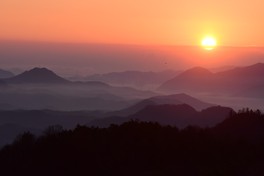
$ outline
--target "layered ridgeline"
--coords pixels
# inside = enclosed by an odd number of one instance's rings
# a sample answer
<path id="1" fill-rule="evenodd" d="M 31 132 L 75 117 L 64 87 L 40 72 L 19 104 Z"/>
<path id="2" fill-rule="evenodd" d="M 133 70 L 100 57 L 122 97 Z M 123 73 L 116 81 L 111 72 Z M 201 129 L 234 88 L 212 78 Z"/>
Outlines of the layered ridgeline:
<path id="1" fill-rule="evenodd" d="M 128 108 L 119 111 L 111 112 L 105 114 L 107 117 L 100 119 L 96 119 L 86 125 L 93 126 L 106 127 L 112 124 L 120 124 L 128 121 L 132 119 L 136 119 L 142 121 L 146 121 L 157 122 L 164 125 L 171 125 L 176 126 L 181 128 L 185 127 L 189 125 L 195 125 L 204 127 L 207 126 L 212 126 L 226 118 L 233 110 L 230 108 L 218 106 L 210 103 L 204 102 L 198 99 L 182 93 L 183 94 L 177 94 L 162 96 L 157 96 L 153 97 L 143 100 Z"/>
<path id="2" fill-rule="evenodd" d="M 180 128 L 183 128 L 190 125 L 198 126 L 203 127 L 211 127 L 215 125 L 223 120 L 230 115 L 233 111 L 232 109 L 227 107 L 215 106 L 199 111 L 195 110 L 194 108 L 189 105 L 185 104 L 174 105 L 168 104 L 162 104 L 160 105 L 150 105 L 145 107 L 134 114 L 127 116 L 111 116 L 106 118 L 98 119 L 94 120 L 87 124 L 89 126 L 103 127 L 107 127 L 113 124 L 121 124 L 127 122 L 131 120 L 135 120 L 151 122 L 157 122 L 163 125 L 167 125 L 176 126 Z"/>
<path id="3" fill-rule="evenodd" d="M 127 87 L 114 87 L 102 82 L 94 81 L 87 81 L 83 82 L 77 81 L 70 81 L 57 75 L 57 74 L 46 68 L 34 68 L 13 77 L 0 80 L 0 84 L 5 86 L 0 87 L 2 90 L 0 94 L 0 109 L 42 109 L 65 110 L 69 111 L 74 110 L 118 110 L 127 107 L 139 99 L 146 98 L 157 95 L 158 94 L 148 91 L 142 91 Z"/>
<path id="4" fill-rule="evenodd" d="M 220 119 L 224 119 L 231 109 L 218 106 L 208 103 L 204 102 L 185 94 L 176 94 L 169 96 L 159 96 L 150 98 L 139 102 L 129 107 L 119 111 L 106 112 L 102 111 L 65 111 L 43 110 L 20 110 L 0 111 L 0 125 L 7 124 L 17 124 L 23 126 L 37 127 L 42 129 L 48 126 L 57 124 L 62 125 L 66 127 L 74 127 L 70 124 L 83 124 L 93 120 L 96 120 L 92 123 L 103 121 L 105 120 L 110 124 L 115 122 L 110 120 L 114 117 L 122 118 L 122 121 L 127 121 L 131 119 L 139 119 L 151 121 L 158 121 L 155 117 L 159 116 L 158 122 L 164 123 L 169 124 L 170 122 L 165 119 L 170 115 L 172 122 L 175 116 L 181 121 L 185 121 L 186 119 L 190 117 L 190 113 L 195 116 L 197 116 L 197 119 L 202 116 L 206 115 L 205 113 L 198 117 L 196 113 L 203 112 L 209 112 L 210 109 L 219 110 L 219 113 L 213 110 L 211 114 L 216 113 L 208 121 L 211 125 L 215 124 L 219 121 L 216 117 L 220 116 Z M 182 126 L 175 121 L 170 125 Z M 199 125 L 198 121 L 194 121 L 194 125 Z M 148 115 L 145 117 L 141 117 L 147 112 Z M 188 125 L 188 119 L 184 125 Z M 204 116 L 204 120 L 206 119 Z"/>
<path id="5" fill-rule="evenodd" d="M 208 70 L 204 68 L 198 67 L 193 68 L 182 73 L 172 79 L 167 81 L 158 88 L 162 91 L 175 92 L 184 91 L 184 92 L 207 93 L 211 93 L 224 94 L 236 96 L 247 97 L 247 96 L 252 97 L 264 97 L 264 81 L 263 77 L 264 71 L 264 63 L 260 63 L 245 67 L 241 67 L 221 72 L 213 73 Z"/>
<path id="6" fill-rule="evenodd" d="M 197 110 L 200 110 L 205 109 L 209 107 L 215 106 L 214 104 L 208 103 L 200 100 L 184 93 L 179 93 L 181 94 L 176 94 L 157 96 L 151 97 L 140 101 L 129 107 L 121 110 L 119 111 L 111 112 L 107 113 L 107 116 L 126 116 L 131 115 L 143 109 L 148 106 L 153 105 L 163 105 L 167 104 L 174 105 L 187 104 L 191 106 Z"/>
<path id="7" fill-rule="evenodd" d="M 141 88 L 151 88 L 156 87 L 161 84 L 165 81 L 172 78 L 176 75 L 180 73 L 179 71 L 167 70 L 166 71 L 156 72 L 152 72 L 134 71 L 114 72 L 112 72 L 104 74 L 97 74 L 91 75 L 84 77 L 73 77 L 69 78 L 72 80 L 76 80 L 87 81 L 87 80 L 100 81 L 113 85 L 123 86 L 127 86 Z"/>
<path id="8" fill-rule="evenodd" d="M 39 133 L 49 126 L 56 125 L 60 125 L 65 128 L 72 128 L 78 124 L 101 127 L 107 127 L 113 124 L 119 124 L 135 119 L 142 121 L 158 122 L 161 124 L 175 126 L 182 128 L 190 125 L 194 125 L 203 127 L 208 126 L 212 126 L 224 119 L 228 116 L 232 109 L 218 106 L 205 102 L 199 100 L 186 94 L 173 94 L 175 95 L 160 96 L 156 96 L 140 101 L 129 107 L 122 110 L 109 112 L 99 111 L 72 111 L 32 110 L 20 110 L 0 111 L 0 129 L 2 132 L 0 135 L 0 146 L 12 141 L 18 133 L 25 131 L 35 132 Z"/>
<path id="9" fill-rule="evenodd" d="M 211 127 L 227 118 L 233 111 L 231 108 L 216 106 L 199 111 L 186 104 L 176 105 L 170 105 L 167 104 L 163 105 L 154 105 L 148 106 L 131 115 L 125 116 L 111 116 L 105 117 L 105 114 L 98 112 L 79 111 L 71 112 L 67 112 L 44 110 L 34 110 L 0 111 L 0 147 L 13 141 L 17 135 L 25 131 L 29 131 L 37 135 L 42 133 L 47 127 L 57 125 L 61 126 L 64 128 L 70 129 L 74 128 L 77 124 L 98 127 L 108 127 L 112 124 L 118 125 L 128 121 L 135 120 L 147 122 L 157 122 L 163 125 L 175 126 L 180 128 L 184 128 L 191 125 L 202 127 Z"/>
<path id="10" fill-rule="evenodd" d="M 37 68 L 37 67 L 30 70 L 24 72 L 20 74 L 9 78 L 3 79 L 1 80 L 9 84 L 62 84 L 79 83 L 77 82 L 73 82 L 59 76 L 57 74 L 50 70 L 46 68 Z M 92 85 L 96 84 L 102 86 L 108 86 L 108 85 L 101 82 L 92 81 L 88 81 L 84 83 L 89 83 Z"/>

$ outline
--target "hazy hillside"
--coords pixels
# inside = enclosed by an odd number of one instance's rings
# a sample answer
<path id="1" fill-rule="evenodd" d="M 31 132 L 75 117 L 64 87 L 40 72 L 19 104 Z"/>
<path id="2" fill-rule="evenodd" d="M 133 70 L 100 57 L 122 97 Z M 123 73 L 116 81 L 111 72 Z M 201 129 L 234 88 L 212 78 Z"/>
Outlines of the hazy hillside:
<path id="1" fill-rule="evenodd" d="M 159 89 L 160 90 L 172 92 L 185 90 L 187 92 L 210 93 L 223 94 L 237 96 L 264 97 L 264 91 L 263 93 L 264 84 L 264 80 L 262 79 L 264 71 L 264 64 L 260 63 L 246 67 L 236 68 L 227 71 L 215 73 L 211 73 L 211 72 L 203 68 L 194 68 L 186 71 L 177 76 L 161 85 Z"/>
<path id="2" fill-rule="evenodd" d="M 70 111 L 79 110 L 119 110 L 127 107 L 139 99 L 142 99 L 157 95 L 156 93 L 148 91 L 141 91 L 133 88 L 125 87 L 114 87 L 102 82 L 95 81 L 75 82 L 67 80 L 57 75 L 53 72 L 45 68 L 36 68 L 26 71 L 16 76 L 9 78 L 0 80 L 3 86 L 0 95 L 0 102 L 3 106 L 0 107 L 0 109 L 29 109 L 41 109 L 64 110 Z"/>
<path id="3" fill-rule="evenodd" d="M 126 116 L 131 115 L 141 110 L 150 105 L 159 105 L 168 104 L 172 105 L 187 104 L 196 109 L 197 110 L 202 110 L 215 105 L 210 103 L 205 102 L 183 93 L 180 94 L 176 94 L 168 95 L 157 96 L 151 97 L 147 99 L 141 101 L 127 108 L 118 111 L 107 113 L 109 117 L 109 115 L 111 115 Z"/>
<path id="4" fill-rule="evenodd" d="M 165 81 L 172 78 L 180 73 L 180 71 L 165 70 L 167 71 L 157 72 L 151 72 L 135 71 L 115 72 L 108 73 L 104 74 L 96 74 L 85 77 L 73 77 L 69 78 L 72 80 L 91 81 L 100 81 L 108 83 L 112 85 L 125 86 L 129 86 L 139 88 L 154 88 L 158 85 L 159 85 Z"/>
<path id="5" fill-rule="evenodd" d="M 112 116 L 115 115 L 120 115 L 119 111 L 110 113 L 102 111 L 62 111 L 40 110 L 18 110 L 0 111 L 0 130 L 3 136 L 0 135 L 0 145 L 13 140 L 15 136 L 24 131 L 39 132 L 37 134 L 49 126 L 54 125 L 60 125 L 66 128 L 72 128 L 79 124 L 86 124 L 104 127 L 106 127 L 112 124 L 120 124 L 135 118 L 144 121 L 160 122 L 162 124 L 175 125 L 181 127 L 191 124 L 202 126 L 214 124 L 225 117 L 227 113 L 226 114 L 225 108 L 217 107 L 219 108 L 209 108 L 204 110 L 200 113 L 198 112 L 188 105 L 162 105 L 150 106 L 150 103 L 145 104 L 144 106 L 140 106 L 143 102 L 147 102 L 147 100 L 140 102 L 135 106 L 130 108 L 130 112 L 126 108 L 123 112 L 123 117 Z M 189 96 L 179 94 L 178 97 L 184 96 L 188 97 Z M 197 118 L 193 118 L 193 116 L 197 116 Z M 215 112 L 216 115 L 212 116 Z M 210 119 L 206 118 L 210 116 Z M 207 120 L 207 123 L 204 121 Z"/>
<path id="6" fill-rule="evenodd" d="M 78 124 L 84 124 L 95 118 L 100 115 L 101 112 L 91 111 L 92 112 L 86 111 L 74 111 L 70 112 L 64 111 L 39 110 L 15 110 L 13 111 L 0 111 L 0 125 L 11 124 L 17 125 L 21 127 L 26 127 L 31 128 L 42 129 L 42 130 L 52 125 L 61 125 L 66 128 L 72 128 L 76 126 Z"/>
<path id="7" fill-rule="evenodd" d="M 183 128 L 189 125 L 200 126 L 200 127 L 213 126 L 220 122 L 229 116 L 230 112 L 234 111 L 230 108 L 222 107 L 212 107 L 204 110 L 200 112 L 197 111 L 189 105 L 184 104 L 182 105 L 159 105 L 149 106 L 145 108 L 137 113 L 131 116 L 130 118 L 134 119 L 138 119 L 144 121 L 159 122 L 160 124 L 167 125 L 173 125 L 178 127 Z"/>
<path id="8" fill-rule="evenodd" d="M 174 105 L 181 104 L 187 104 L 194 108 L 194 109 L 199 110 L 205 109 L 209 107 L 214 106 L 214 104 L 208 103 L 200 100 L 189 95 L 184 93 L 179 93 L 181 94 L 176 94 L 160 96 L 152 97 L 148 99 L 157 103 L 156 104 L 160 105 L 163 104 L 170 104 Z"/>
<path id="9" fill-rule="evenodd" d="M 34 68 L 32 69 L 24 72 L 18 75 L 4 80 L 8 83 L 19 83 L 23 84 L 30 83 L 52 84 L 57 84 L 70 83 L 67 80 L 60 77 L 53 72 L 45 68 Z"/>
<path id="10" fill-rule="evenodd" d="M 5 78 L 13 77 L 15 75 L 11 72 L 6 70 L 0 69 L 0 79 Z"/>
<path id="11" fill-rule="evenodd" d="M 220 122 L 229 116 L 230 112 L 234 111 L 230 108 L 226 107 L 216 106 L 205 109 L 201 111 L 197 111 L 192 107 L 186 104 L 171 105 L 169 104 L 164 104 L 160 105 L 150 105 L 145 107 L 134 114 L 126 117 L 116 116 L 107 117 L 102 119 L 96 119 L 88 123 L 87 125 L 92 126 L 107 127 L 113 124 L 121 124 L 128 121 L 132 119 L 136 119 L 142 121 L 158 122 L 163 125 L 169 125 L 176 126 L 180 128 L 183 128 L 189 125 L 193 125 L 203 127 L 208 127 L 213 126 Z"/>
<path id="12" fill-rule="evenodd" d="M 5 81 L 1 80 L 0 81 L 0 85 L 3 89 L 3 87 L 8 85 L 7 84 Z"/>
<path id="13" fill-rule="evenodd" d="M 62 111 L 40 110 L 12 110 L 6 111 L 0 110 L 0 149 L 4 145 L 13 141 L 16 136 L 26 131 L 29 131 L 37 135 L 41 134 L 47 127 L 55 125 L 59 125 L 66 129 L 74 128 L 78 124 L 85 124 L 89 122 L 94 119 L 99 118 L 103 112 L 97 111 L 90 111 L 92 112 L 84 111 L 71 111 L 73 112 L 66 111 Z"/>

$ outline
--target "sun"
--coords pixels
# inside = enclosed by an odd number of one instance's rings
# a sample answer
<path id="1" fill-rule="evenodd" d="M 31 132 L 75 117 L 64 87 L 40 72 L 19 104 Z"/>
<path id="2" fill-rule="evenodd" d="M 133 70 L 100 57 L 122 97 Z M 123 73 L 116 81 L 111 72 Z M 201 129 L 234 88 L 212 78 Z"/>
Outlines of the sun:
<path id="1" fill-rule="evenodd" d="M 217 42 L 215 38 L 211 36 L 206 36 L 206 37 L 202 39 L 201 44 L 203 48 L 207 50 L 211 50 L 215 48 L 217 44 Z"/>

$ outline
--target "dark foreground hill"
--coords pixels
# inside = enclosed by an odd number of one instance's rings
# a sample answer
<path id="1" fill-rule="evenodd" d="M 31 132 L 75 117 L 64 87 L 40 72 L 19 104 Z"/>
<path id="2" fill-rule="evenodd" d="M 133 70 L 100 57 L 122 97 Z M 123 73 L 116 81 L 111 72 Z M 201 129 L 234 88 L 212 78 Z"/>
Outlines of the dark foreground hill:
<path id="1" fill-rule="evenodd" d="M 238 114 L 234 113 L 222 123 L 216 127 L 204 129 L 196 127 L 188 127 L 182 130 L 175 127 L 166 126 L 162 126 L 157 123 L 131 121 L 118 126 L 113 124 L 111 127 L 102 129 L 98 128 L 90 128 L 83 126 L 78 126 L 73 130 L 64 130 L 57 126 L 47 129 L 44 135 L 37 138 L 30 133 L 25 133 L 17 138 L 17 140 L 11 145 L 7 146 L 0 151 L 0 156 L 1 174 L 6 175 L 52 175 L 73 175 L 77 176 L 82 175 L 88 175 L 133 176 L 137 175 L 142 176 L 172 176 L 176 175 L 187 176 L 258 176 L 264 174 L 263 165 L 264 167 L 264 116 L 258 112 L 245 111 Z M 253 126 L 259 126 L 257 134 L 254 130 Z"/>

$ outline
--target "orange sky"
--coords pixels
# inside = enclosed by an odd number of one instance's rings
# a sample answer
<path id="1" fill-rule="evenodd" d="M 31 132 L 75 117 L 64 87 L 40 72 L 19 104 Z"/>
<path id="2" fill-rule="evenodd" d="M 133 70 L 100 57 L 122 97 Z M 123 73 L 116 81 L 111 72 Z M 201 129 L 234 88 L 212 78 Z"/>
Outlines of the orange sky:
<path id="1" fill-rule="evenodd" d="M 209 34 L 217 37 L 219 45 L 240 46 L 264 46 L 264 25 L 263 21 L 264 17 L 264 0 L 230 0 L 226 1 L 222 0 L 120 0 L 0 0 L 0 40 L 23 40 L 44 41 L 67 42 L 81 42 L 141 44 L 190 45 L 195 45 L 199 44 L 202 37 Z"/>

